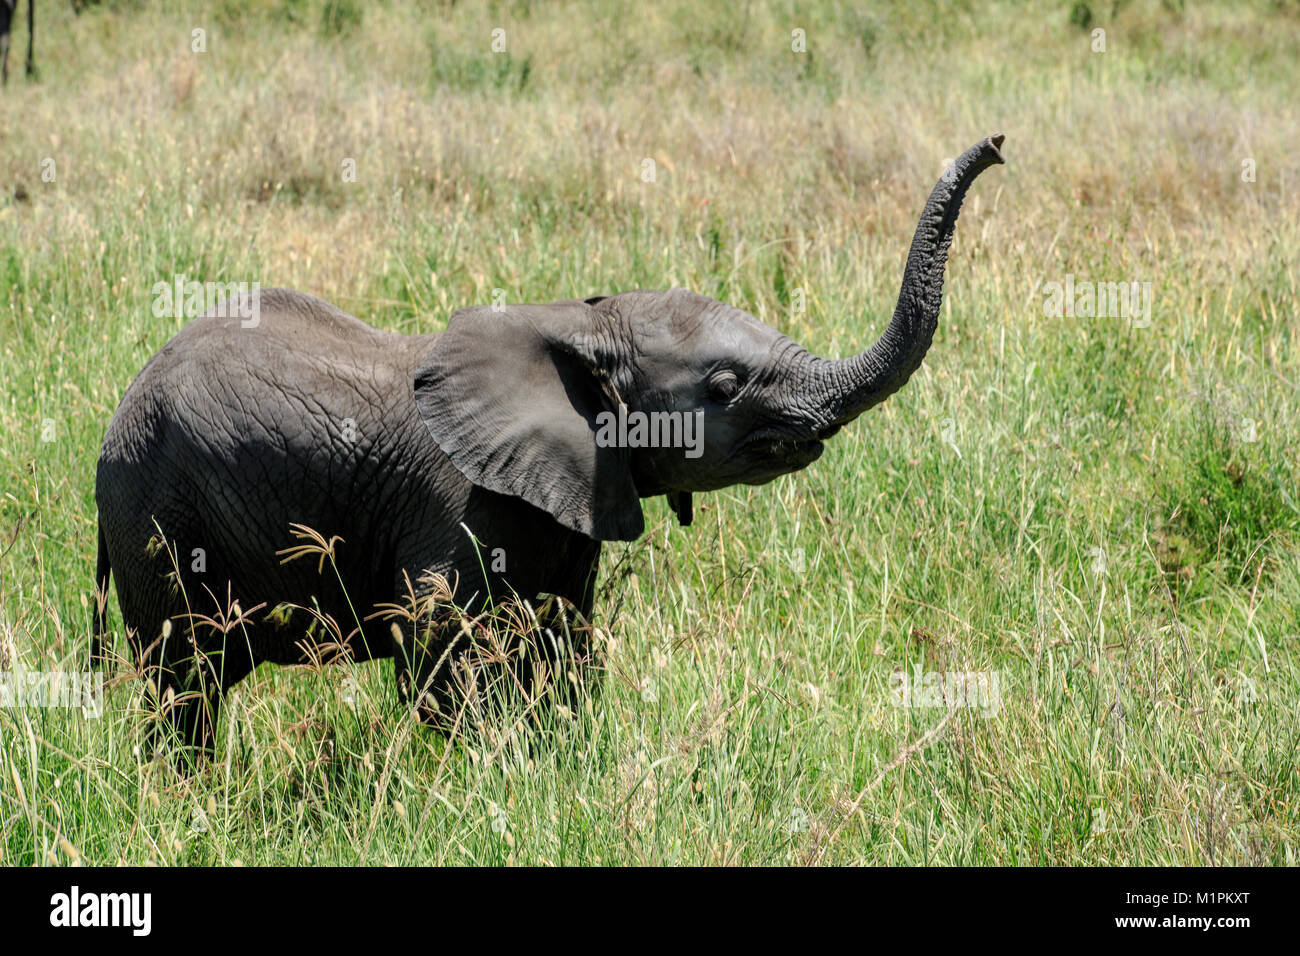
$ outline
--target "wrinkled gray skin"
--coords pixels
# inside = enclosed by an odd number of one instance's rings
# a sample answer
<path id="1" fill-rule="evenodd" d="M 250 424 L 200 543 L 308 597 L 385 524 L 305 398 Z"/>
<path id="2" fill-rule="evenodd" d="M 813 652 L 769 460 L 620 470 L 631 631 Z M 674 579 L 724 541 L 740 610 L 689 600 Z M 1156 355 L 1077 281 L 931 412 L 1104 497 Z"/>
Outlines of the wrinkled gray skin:
<path id="1" fill-rule="evenodd" d="M 278 605 L 317 606 L 349 632 L 355 618 L 333 572 L 314 558 L 283 563 L 277 553 L 294 546 L 291 523 L 337 537 L 337 568 L 363 626 L 348 642 L 355 659 L 395 656 L 399 689 L 425 703 L 425 717 L 437 721 L 424 690 L 446 715 L 458 699 L 446 649 L 455 632 L 443 616 L 406 629 L 399 646 L 386 619 L 364 620 L 380 603 L 399 603 L 427 570 L 454 581 L 456 605 L 478 611 L 488 596 L 557 594 L 588 618 L 602 540 L 635 540 L 644 528 L 640 498 L 665 493 L 684 524 L 690 522 L 691 494 L 741 483 L 762 484 L 818 459 L 826 438 L 901 387 L 920 364 L 936 328 L 946 258 L 962 198 L 978 173 L 1001 160 L 997 135 L 966 151 L 931 193 L 912 242 L 896 312 L 880 340 L 860 356 L 836 361 L 818 358 L 743 311 L 688 291 L 634 292 L 587 300 L 458 311 L 442 335 L 402 335 L 376 330 L 315 297 L 284 290 L 262 291 L 258 327 L 210 314 L 192 321 L 152 359 L 128 389 L 107 431 L 98 466 L 99 586 L 105 594 L 111 567 L 132 652 L 154 682 L 174 729 L 189 746 L 210 750 L 221 694 L 262 662 L 303 662 L 307 614 L 268 615 Z M 676 449 L 600 448 L 595 441 L 596 415 L 621 400 L 634 412 L 704 410 L 703 455 L 692 460 Z M 188 613 L 214 616 L 235 600 L 248 614 L 226 639 L 205 625 L 190 629 Z M 542 653 L 514 667 L 527 687 Z M 93 659 L 106 632 L 102 601 L 96 615 Z M 149 544 L 159 529 L 176 559 Z M 191 571 L 195 548 L 206 554 L 206 571 Z M 497 548 L 504 549 L 505 572 L 490 567 Z"/>

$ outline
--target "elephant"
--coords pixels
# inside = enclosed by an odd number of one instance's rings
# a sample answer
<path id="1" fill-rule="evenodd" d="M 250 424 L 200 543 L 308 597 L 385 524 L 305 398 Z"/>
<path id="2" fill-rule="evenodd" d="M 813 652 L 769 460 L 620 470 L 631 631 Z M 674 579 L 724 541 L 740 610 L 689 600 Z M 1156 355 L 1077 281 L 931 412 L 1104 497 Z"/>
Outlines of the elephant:
<path id="1" fill-rule="evenodd" d="M 927 200 L 911 243 L 895 311 L 877 342 L 860 355 L 836 360 L 817 357 L 741 309 L 684 289 L 629 292 L 542 304 L 478 306 L 456 311 L 441 334 L 402 334 L 376 329 L 311 295 L 280 289 L 246 291 L 189 322 L 147 364 L 126 390 L 106 432 L 97 466 L 98 548 L 91 665 L 104 661 L 109 577 L 114 574 L 125 635 L 156 708 L 151 735 L 174 734 L 188 754 L 211 755 L 222 696 L 262 661 L 287 664 L 317 659 L 330 633 L 315 625 L 328 618 L 351 631 L 330 650 L 357 660 L 393 657 L 399 692 L 426 722 L 443 727 L 469 691 L 455 671 L 468 649 L 466 617 L 516 597 L 549 609 L 544 625 L 591 621 L 602 542 L 636 540 L 645 530 L 641 499 L 664 494 L 681 525 L 691 524 L 693 495 L 738 484 L 759 485 L 812 464 L 834 433 L 902 387 L 921 364 L 937 327 L 947 257 L 963 197 L 980 172 L 1002 162 L 1000 133 L 971 146 L 946 170 Z M 565 655 L 591 660 L 591 627 L 570 628 L 569 644 L 496 661 L 526 691 Z M 292 560 L 295 527 L 320 535 L 308 560 Z M 404 617 L 376 613 L 406 599 L 424 611 Z M 454 600 L 431 600 L 440 586 L 454 590 Z"/>

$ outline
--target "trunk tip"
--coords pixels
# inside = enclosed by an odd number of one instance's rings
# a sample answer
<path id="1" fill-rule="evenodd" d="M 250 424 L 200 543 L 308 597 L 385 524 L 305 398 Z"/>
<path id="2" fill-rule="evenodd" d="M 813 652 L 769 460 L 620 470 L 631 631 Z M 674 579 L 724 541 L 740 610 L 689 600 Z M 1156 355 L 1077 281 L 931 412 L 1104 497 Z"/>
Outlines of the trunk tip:
<path id="1" fill-rule="evenodd" d="M 989 136 L 988 143 L 990 148 L 999 163 L 1003 163 L 1004 161 L 1000 153 L 1000 149 L 1005 139 L 1005 135 L 1000 133 Z"/>

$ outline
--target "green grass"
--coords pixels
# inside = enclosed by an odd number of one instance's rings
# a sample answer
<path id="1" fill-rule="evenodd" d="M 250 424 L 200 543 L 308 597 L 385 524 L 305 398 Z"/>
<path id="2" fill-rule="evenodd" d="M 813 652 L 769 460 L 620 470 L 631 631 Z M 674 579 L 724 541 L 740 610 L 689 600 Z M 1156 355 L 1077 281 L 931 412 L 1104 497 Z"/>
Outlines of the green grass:
<path id="1" fill-rule="evenodd" d="M 646 502 L 649 531 L 639 543 L 607 549 L 598 622 L 608 633 L 599 693 L 532 740 L 510 719 L 454 742 L 414 725 L 398 704 L 390 664 L 261 669 L 239 687 L 221 719 L 217 760 L 195 777 L 143 759 L 143 688 L 125 663 L 113 670 L 102 720 L 63 710 L 0 708 L 0 863 L 424 863 L 1287 864 L 1296 862 L 1300 736 L 1300 397 L 1297 393 L 1297 86 L 1300 9 L 1294 4 L 1093 3 L 1087 31 L 1067 3 L 903 3 L 862 11 L 829 2 L 746 4 L 739 13 L 690 4 L 265 2 L 190 9 L 154 2 L 42 7 L 37 85 L 15 76 L 0 103 L 0 641 L 7 668 L 80 671 L 87 654 L 95 537 L 93 470 L 103 430 L 129 380 L 180 324 L 151 315 L 149 289 L 175 275 L 303 288 L 389 329 L 430 331 L 497 288 L 524 302 L 680 285 L 736 303 L 824 355 L 865 348 L 890 314 L 915 216 L 945 161 L 986 133 L 1005 131 L 1007 165 L 982 176 L 962 214 L 935 348 L 908 388 L 837 437 L 820 463 L 769 485 L 698 496 L 695 526 L 680 530 L 661 500 Z M 1065 278 L 1152 283 L 1152 322 L 1045 315 L 1036 288 Z M 913 671 L 998 673 L 998 711 L 894 706 L 891 675 Z M 809 54 L 790 52 L 791 29 L 806 30 Z M 189 53 L 194 28 L 207 29 L 207 53 Z M 1096 27 L 1107 30 L 1107 52 L 1091 52 Z"/>

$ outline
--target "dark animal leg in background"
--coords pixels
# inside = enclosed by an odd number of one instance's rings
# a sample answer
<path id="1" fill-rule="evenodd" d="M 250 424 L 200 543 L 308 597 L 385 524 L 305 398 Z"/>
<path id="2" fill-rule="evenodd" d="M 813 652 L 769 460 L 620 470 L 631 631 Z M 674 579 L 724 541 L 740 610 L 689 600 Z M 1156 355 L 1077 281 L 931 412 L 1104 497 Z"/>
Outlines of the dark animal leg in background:
<path id="1" fill-rule="evenodd" d="M 13 18 L 17 8 L 17 0 L 0 0 L 0 85 L 7 85 L 7 68 Z M 28 0 L 28 44 L 25 68 L 26 75 L 31 76 L 35 74 L 34 63 L 34 0 Z"/>
<path id="2" fill-rule="evenodd" d="M 7 66 L 9 49 L 11 40 L 10 35 L 14 7 L 10 4 L 10 0 L 0 0 L 0 84 L 7 85 Z"/>

